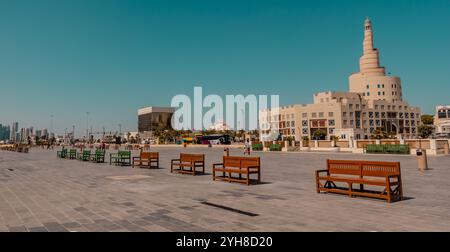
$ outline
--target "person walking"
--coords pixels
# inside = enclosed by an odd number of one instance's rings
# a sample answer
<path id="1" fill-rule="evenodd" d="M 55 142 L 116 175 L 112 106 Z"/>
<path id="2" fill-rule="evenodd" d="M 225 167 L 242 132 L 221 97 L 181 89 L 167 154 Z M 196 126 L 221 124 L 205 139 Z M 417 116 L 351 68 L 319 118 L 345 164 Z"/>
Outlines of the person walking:
<path id="1" fill-rule="evenodd" d="M 244 150 L 244 155 L 246 154 L 250 156 L 251 155 L 250 151 L 251 153 L 251 148 L 249 139 L 247 139 L 245 143 Z"/>

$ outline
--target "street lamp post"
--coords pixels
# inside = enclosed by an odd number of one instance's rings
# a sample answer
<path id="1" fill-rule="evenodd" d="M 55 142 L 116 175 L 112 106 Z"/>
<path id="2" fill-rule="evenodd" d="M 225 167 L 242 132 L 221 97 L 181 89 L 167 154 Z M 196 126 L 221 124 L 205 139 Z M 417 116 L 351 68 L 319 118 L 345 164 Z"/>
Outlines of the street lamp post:
<path id="1" fill-rule="evenodd" d="M 89 131 L 88 127 L 89 129 L 89 112 L 86 112 L 86 141 L 88 141 L 89 137 L 89 132 L 87 131 Z"/>
<path id="2" fill-rule="evenodd" d="M 50 124 L 50 139 L 52 137 L 53 131 L 53 115 L 49 116 L 51 117 Z"/>

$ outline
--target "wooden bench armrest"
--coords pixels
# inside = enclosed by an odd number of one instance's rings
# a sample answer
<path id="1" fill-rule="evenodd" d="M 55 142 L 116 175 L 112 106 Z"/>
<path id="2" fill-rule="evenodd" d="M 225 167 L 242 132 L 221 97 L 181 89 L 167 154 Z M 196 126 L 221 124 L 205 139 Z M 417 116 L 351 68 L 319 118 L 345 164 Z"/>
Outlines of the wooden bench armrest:
<path id="1" fill-rule="evenodd" d="M 245 168 L 250 169 L 260 169 L 260 166 L 248 166 Z"/>
<path id="2" fill-rule="evenodd" d="M 193 163 L 194 165 L 199 164 L 204 164 L 204 161 L 194 161 Z"/>
<path id="3" fill-rule="evenodd" d="M 172 165 L 174 162 L 174 161 L 178 161 L 181 162 L 181 159 L 172 159 L 171 162 Z"/>
<path id="4" fill-rule="evenodd" d="M 324 172 L 328 173 L 328 170 L 316 170 L 316 176 L 319 176 L 320 173 L 326 173 Z"/>
<path id="5" fill-rule="evenodd" d="M 391 178 L 397 178 L 397 181 L 399 181 L 400 177 L 400 175 L 388 175 L 386 178 L 387 182 L 390 183 L 391 182 Z"/>
<path id="6" fill-rule="evenodd" d="M 220 166 L 224 167 L 224 164 L 222 163 L 214 163 L 213 166 L 213 168 L 217 168 L 215 167 Z"/>

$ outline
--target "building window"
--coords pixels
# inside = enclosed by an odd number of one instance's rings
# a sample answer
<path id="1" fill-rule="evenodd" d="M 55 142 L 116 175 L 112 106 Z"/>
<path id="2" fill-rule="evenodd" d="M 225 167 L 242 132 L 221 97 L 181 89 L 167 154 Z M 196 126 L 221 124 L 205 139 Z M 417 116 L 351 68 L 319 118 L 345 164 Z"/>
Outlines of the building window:
<path id="1" fill-rule="evenodd" d="M 295 129 L 293 127 L 291 130 L 291 135 L 295 135 Z"/>
<path id="2" fill-rule="evenodd" d="M 343 120 L 343 125 L 347 125 L 347 120 Z"/>
<path id="3" fill-rule="evenodd" d="M 355 105 L 355 109 L 357 109 L 358 110 L 360 106 L 361 105 L 357 104 Z"/>
<path id="4" fill-rule="evenodd" d="M 350 120 L 350 125 L 353 126 L 354 124 L 354 120 Z"/>
<path id="5" fill-rule="evenodd" d="M 295 127 L 295 121 L 291 121 L 291 127 Z"/>
<path id="6" fill-rule="evenodd" d="M 316 118 L 317 117 L 317 113 L 312 113 L 312 118 Z"/>
<path id="7" fill-rule="evenodd" d="M 385 86 L 386 85 L 382 84 L 382 88 L 385 88 Z"/>
<path id="8" fill-rule="evenodd" d="M 378 105 L 375 105 L 375 109 L 378 109 Z"/>
<path id="9" fill-rule="evenodd" d="M 302 117 L 305 118 L 307 118 L 307 113 L 302 113 Z"/>
<path id="10" fill-rule="evenodd" d="M 324 117 L 324 113 L 323 112 L 319 112 L 319 118 L 323 118 Z"/>
<path id="11" fill-rule="evenodd" d="M 369 89 L 369 85 L 365 86 L 368 88 L 366 89 Z"/>
<path id="12" fill-rule="evenodd" d="M 370 96 L 370 92 L 367 92 L 367 96 Z"/>
<path id="13" fill-rule="evenodd" d="M 349 109 L 353 109 L 353 104 L 349 104 Z"/>
<path id="14" fill-rule="evenodd" d="M 375 114 L 373 112 L 369 112 L 369 118 L 373 118 L 373 114 Z"/>
<path id="15" fill-rule="evenodd" d="M 378 90 L 378 96 L 382 95 L 381 94 L 380 90 L 379 92 Z"/>
<path id="16" fill-rule="evenodd" d="M 334 133 L 334 128 L 329 128 L 329 133 L 330 135 Z"/>
<path id="17" fill-rule="evenodd" d="M 381 105 L 381 110 L 384 110 L 385 106 L 383 105 Z"/>
<path id="18" fill-rule="evenodd" d="M 306 120 L 302 120 L 302 126 L 308 126 L 308 121 Z"/>
<path id="19" fill-rule="evenodd" d="M 305 135 L 309 134 L 308 133 L 308 129 L 307 128 L 303 128 L 302 130 L 302 134 Z"/>
<path id="20" fill-rule="evenodd" d="M 353 118 L 354 114 L 353 112 L 350 112 L 350 117 Z"/>
<path id="21" fill-rule="evenodd" d="M 380 84 L 378 84 L 377 87 L 380 88 Z"/>
<path id="22" fill-rule="evenodd" d="M 347 116 L 347 112 L 343 112 L 343 117 L 346 117 Z"/>
<path id="23" fill-rule="evenodd" d="M 329 117 L 333 117 L 334 116 L 333 112 L 329 112 L 328 115 Z"/>
<path id="24" fill-rule="evenodd" d="M 332 119 L 328 121 L 330 127 L 331 126 L 335 126 L 335 120 Z"/>
<path id="25" fill-rule="evenodd" d="M 378 118 L 380 117 L 380 113 L 379 112 L 375 112 L 375 117 Z"/>
<path id="26" fill-rule="evenodd" d="M 286 123 L 286 127 L 290 127 L 290 121 L 287 121 Z"/>

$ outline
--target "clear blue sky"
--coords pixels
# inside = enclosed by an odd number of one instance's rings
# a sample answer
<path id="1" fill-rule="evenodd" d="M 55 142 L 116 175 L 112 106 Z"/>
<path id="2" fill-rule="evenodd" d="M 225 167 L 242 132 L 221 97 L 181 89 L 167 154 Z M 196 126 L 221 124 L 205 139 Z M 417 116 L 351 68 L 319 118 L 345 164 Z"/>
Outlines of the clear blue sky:
<path id="1" fill-rule="evenodd" d="M 135 130 L 137 126 L 136 111 L 139 107 L 153 105 L 167 106 L 174 95 L 182 93 L 192 94 L 194 85 L 204 86 L 204 93 L 229 94 L 280 94 L 281 104 L 310 103 L 314 92 L 330 90 L 346 91 L 348 74 L 358 70 L 358 61 L 362 51 L 363 22 L 366 15 L 372 19 L 375 32 L 375 46 L 380 49 L 382 65 L 391 73 L 402 78 L 405 98 L 413 105 L 421 106 L 426 113 L 433 113 L 435 104 L 450 104 L 450 0 L 424 1 L 399 0 L 393 1 L 327 1 L 323 0 L 305 1 L 224 0 L 206 1 L 172 0 L 156 1 L 120 0 L 0 0 L 0 123 L 20 122 L 22 127 L 33 125 L 38 128 L 50 128 L 50 115 L 54 114 L 54 129 L 61 132 L 75 124 L 80 133 L 86 128 L 85 112 L 90 111 L 91 124 L 96 129 L 117 130 L 120 122 L 125 130 Z"/>

